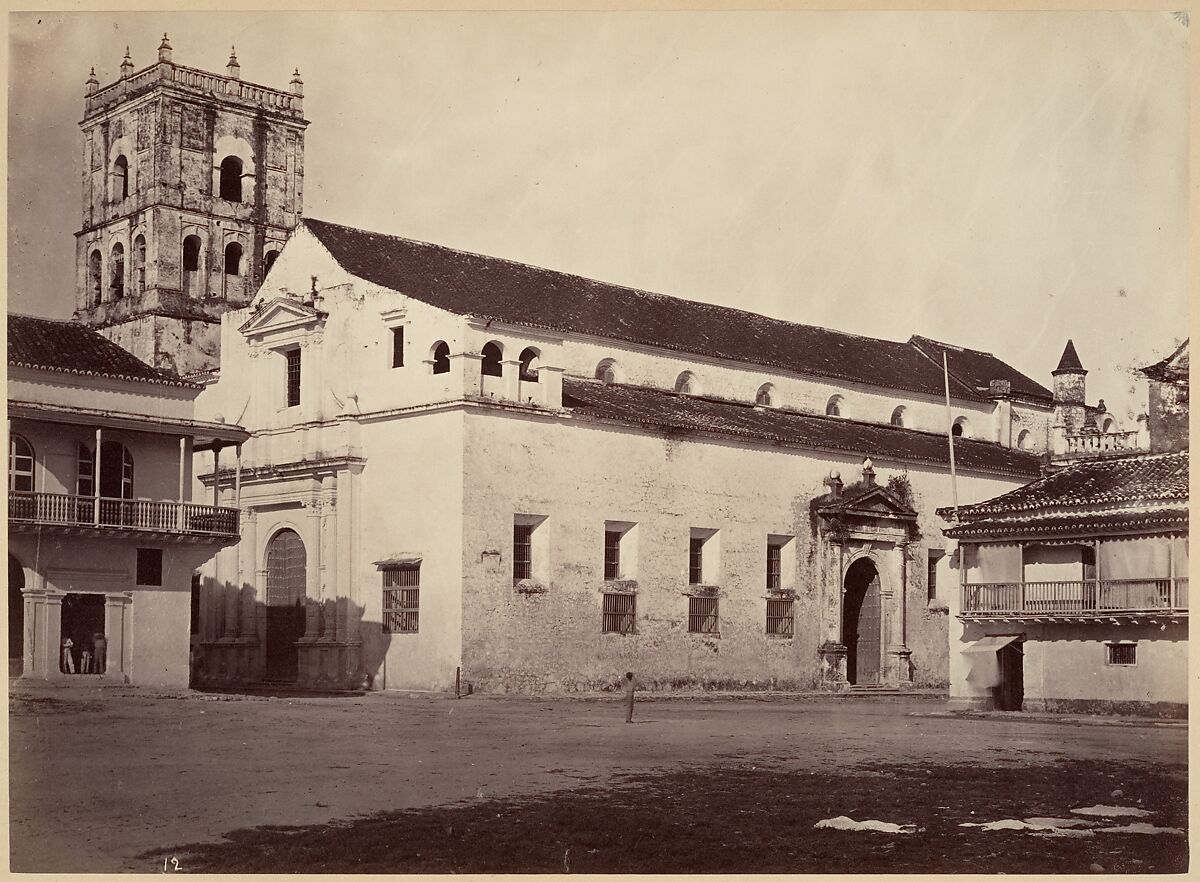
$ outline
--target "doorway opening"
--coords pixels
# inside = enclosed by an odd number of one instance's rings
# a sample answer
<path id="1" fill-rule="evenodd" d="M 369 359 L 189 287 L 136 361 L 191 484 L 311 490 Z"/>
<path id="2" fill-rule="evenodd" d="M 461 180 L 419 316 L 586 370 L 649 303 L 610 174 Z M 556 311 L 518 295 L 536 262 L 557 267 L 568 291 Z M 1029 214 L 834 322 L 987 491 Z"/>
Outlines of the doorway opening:
<path id="1" fill-rule="evenodd" d="M 24 574 L 23 567 L 11 553 L 8 557 L 9 578 L 8 586 L 9 640 L 9 677 L 19 677 L 23 672 L 24 638 Z"/>
<path id="2" fill-rule="evenodd" d="M 63 598 L 61 611 L 60 658 L 60 672 L 70 674 L 104 674 L 107 660 L 107 640 L 105 634 L 105 595 L 88 593 L 68 593 Z"/>
<path id="3" fill-rule="evenodd" d="M 1023 705 L 1023 649 L 1020 642 L 1012 642 L 998 650 L 997 656 L 1000 682 L 994 688 L 994 705 L 997 710 L 1020 711 Z"/>
<path id="4" fill-rule="evenodd" d="M 844 583 L 843 630 L 842 643 L 846 646 L 847 678 L 852 685 L 879 684 L 881 669 L 881 606 L 879 574 L 873 562 L 867 558 L 860 558 L 848 568 Z"/>
<path id="5" fill-rule="evenodd" d="M 265 649 L 265 679 L 293 682 L 298 674 L 298 660 L 296 643 L 305 633 L 306 554 L 303 542 L 295 530 L 283 529 L 270 540 L 267 552 L 267 595 Z"/>

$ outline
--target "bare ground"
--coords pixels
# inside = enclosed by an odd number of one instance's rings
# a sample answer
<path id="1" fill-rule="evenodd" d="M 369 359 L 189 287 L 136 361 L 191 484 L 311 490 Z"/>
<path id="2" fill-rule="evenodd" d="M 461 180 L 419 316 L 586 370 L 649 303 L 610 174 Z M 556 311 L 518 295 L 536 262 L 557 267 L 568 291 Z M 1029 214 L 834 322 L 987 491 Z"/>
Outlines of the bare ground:
<path id="1" fill-rule="evenodd" d="M 966 719 L 941 715 L 938 702 L 672 700 L 639 702 L 637 724 L 625 726 L 619 701 L 377 695 L 346 698 L 262 698 L 184 694 L 166 697 L 133 690 L 22 690 L 10 696 L 12 870 L 62 872 L 153 871 L 178 865 L 185 870 L 285 872 L 877 872 L 934 871 L 1007 872 L 1160 872 L 1186 869 L 1185 837 L 1098 833 L 1079 840 L 962 828 L 961 822 L 1055 815 L 1092 803 L 1132 805 L 1154 812 L 1153 824 L 1186 828 L 1186 728 L 1178 725 L 1096 725 L 1021 717 Z M 815 821 L 839 815 L 915 824 L 921 831 L 909 836 L 814 830 Z"/>

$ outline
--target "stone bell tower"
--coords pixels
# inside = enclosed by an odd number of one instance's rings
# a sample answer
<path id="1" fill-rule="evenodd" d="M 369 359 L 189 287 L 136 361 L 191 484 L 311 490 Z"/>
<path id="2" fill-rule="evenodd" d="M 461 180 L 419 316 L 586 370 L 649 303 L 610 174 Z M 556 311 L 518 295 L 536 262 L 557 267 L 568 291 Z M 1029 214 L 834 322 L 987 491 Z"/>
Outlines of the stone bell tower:
<path id="1" fill-rule="evenodd" d="M 170 42 L 165 33 L 154 64 L 136 71 L 127 48 L 117 81 L 102 88 L 93 70 L 87 81 L 83 119 L 82 224 L 77 236 L 77 302 L 75 316 L 148 363 L 184 373 L 218 366 L 220 315 L 249 303 L 303 210 L 304 136 L 307 124 L 302 112 L 303 84 L 297 69 L 287 92 L 242 81 L 240 65 L 232 49 L 224 75 L 174 64 Z"/>

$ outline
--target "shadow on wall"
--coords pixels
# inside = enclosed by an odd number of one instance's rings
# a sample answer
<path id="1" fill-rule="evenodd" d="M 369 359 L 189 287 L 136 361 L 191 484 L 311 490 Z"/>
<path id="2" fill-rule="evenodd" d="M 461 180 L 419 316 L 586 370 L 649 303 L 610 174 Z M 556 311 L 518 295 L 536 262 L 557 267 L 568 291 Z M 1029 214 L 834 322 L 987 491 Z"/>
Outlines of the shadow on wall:
<path id="1" fill-rule="evenodd" d="M 346 598 L 314 599 L 287 585 L 269 584 L 265 600 L 248 582 L 239 586 L 196 574 L 192 581 L 190 684 L 195 688 L 223 688 L 247 685 L 286 686 L 313 690 L 378 689 L 382 684 L 382 670 L 390 640 L 381 623 L 363 620 L 363 608 Z"/>

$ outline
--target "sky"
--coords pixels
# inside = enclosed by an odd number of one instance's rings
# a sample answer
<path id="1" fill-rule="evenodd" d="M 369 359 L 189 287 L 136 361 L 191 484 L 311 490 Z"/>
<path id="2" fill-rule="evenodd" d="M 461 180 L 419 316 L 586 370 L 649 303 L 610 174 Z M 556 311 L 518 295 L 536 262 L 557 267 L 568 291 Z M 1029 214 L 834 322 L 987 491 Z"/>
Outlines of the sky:
<path id="1" fill-rule="evenodd" d="M 722 305 L 894 341 L 916 334 L 995 353 L 1046 386 L 1069 337 L 1088 370 L 1088 401 L 1102 398 L 1120 418 L 1131 408 L 1129 368 L 1155 362 L 1187 334 L 1188 158 L 1188 26 L 1164 12 L 248 13 L 10 13 L 9 24 L 9 309 L 64 319 L 74 307 L 74 239 L 80 225 L 83 85 L 93 64 L 102 86 L 117 80 L 126 44 L 137 70 L 151 63 L 164 30 L 169 33 L 176 63 L 221 72 L 235 44 L 243 79 L 285 90 L 297 65 L 306 85 L 305 215 Z"/>

